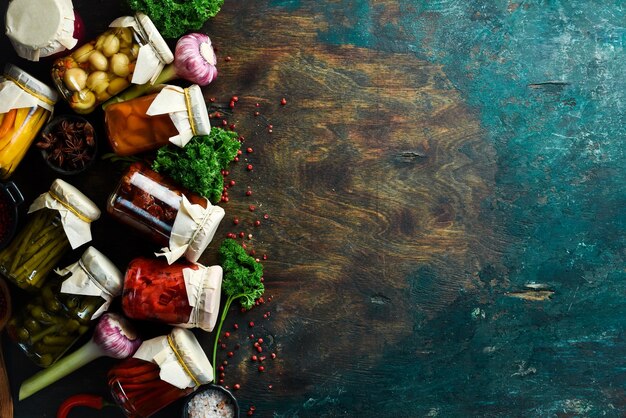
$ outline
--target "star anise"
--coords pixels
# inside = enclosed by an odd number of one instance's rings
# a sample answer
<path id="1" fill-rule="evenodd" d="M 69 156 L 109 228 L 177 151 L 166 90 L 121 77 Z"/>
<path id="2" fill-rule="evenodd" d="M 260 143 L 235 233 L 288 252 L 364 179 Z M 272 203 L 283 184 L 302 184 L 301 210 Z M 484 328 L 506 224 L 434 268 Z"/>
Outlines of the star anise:
<path id="1" fill-rule="evenodd" d="M 41 149 L 47 150 L 54 146 L 56 146 L 55 145 L 57 141 L 57 137 L 51 133 L 47 133 L 42 135 L 42 139 L 36 143 L 36 146 Z"/>

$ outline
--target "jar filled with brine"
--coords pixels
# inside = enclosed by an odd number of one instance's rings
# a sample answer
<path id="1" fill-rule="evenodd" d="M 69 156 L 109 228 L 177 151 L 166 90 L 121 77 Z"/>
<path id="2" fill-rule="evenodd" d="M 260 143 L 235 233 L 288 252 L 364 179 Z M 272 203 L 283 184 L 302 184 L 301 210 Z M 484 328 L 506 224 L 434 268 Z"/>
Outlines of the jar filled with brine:
<path id="1" fill-rule="evenodd" d="M 150 19 L 142 13 L 138 13 L 134 16 L 126 16 L 117 19 L 110 24 L 110 28 L 94 40 L 81 46 L 68 56 L 56 60 L 52 69 L 52 77 L 58 89 L 75 112 L 82 113 L 90 113 L 98 105 L 121 92 L 131 84 L 144 84 L 155 80 L 165 65 L 174 61 L 173 53 Z"/>
<path id="2" fill-rule="evenodd" d="M 163 247 L 162 255 L 171 263 L 183 256 L 191 262 L 196 262 L 211 241 L 225 213 L 221 207 L 212 205 L 206 198 L 182 188 L 169 179 L 150 169 L 142 163 L 133 163 L 124 175 L 108 201 L 107 210 L 114 218 L 134 228 L 150 237 L 155 242 Z"/>
<path id="3" fill-rule="evenodd" d="M 58 96 L 54 90 L 14 65 L 7 64 L 0 80 L 0 178 L 5 179 L 11 175 L 22 160 L 38 133 L 51 116 Z"/>
<path id="4" fill-rule="evenodd" d="M 75 187 L 60 179 L 56 179 L 52 184 L 49 191 L 39 196 L 31 205 L 28 211 L 31 215 L 27 224 L 13 240 L 9 246 L 0 252 L 0 273 L 20 287 L 27 290 L 35 290 L 41 287 L 50 271 L 55 267 L 64 254 L 72 248 L 76 248 L 91 240 L 90 224 L 99 218 L 100 212 L 96 205 Z"/>
<path id="5" fill-rule="evenodd" d="M 148 417 L 179 399 L 184 397 L 193 392 L 200 386 L 213 381 L 213 369 L 208 358 L 192 332 L 183 328 L 175 327 L 169 335 L 155 338 L 144 342 L 132 358 L 124 360 L 109 371 L 108 376 L 109 386 L 114 399 L 129 417 Z"/>
<path id="6" fill-rule="evenodd" d="M 153 320 L 188 328 L 198 327 L 209 332 L 213 330 L 219 313 L 222 277 L 223 273 L 220 266 L 205 267 L 199 264 L 181 260 L 169 265 L 166 260 L 160 259 L 137 258 L 130 263 L 125 274 L 122 305 L 125 314 L 130 318 L 141 320 Z"/>
<path id="7" fill-rule="evenodd" d="M 92 321 L 107 311 L 113 299 L 121 294 L 123 281 L 122 274 L 109 259 L 93 247 L 89 247 L 77 262 L 63 269 L 55 271 L 60 276 L 48 281 L 34 298 L 27 302 L 26 306 L 9 321 L 7 330 L 11 338 L 16 341 L 29 357 L 41 367 L 48 367 L 63 355 L 92 325 Z"/>
<path id="8" fill-rule="evenodd" d="M 107 134 L 114 152 L 119 155 L 126 156 L 159 148 L 171 142 L 183 148 L 194 136 L 208 135 L 211 128 L 205 101 L 199 85 L 193 85 L 188 88 L 183 88 L 175 86 L 166 86 L 159 93 L 141 97 L 127 101 L 111 104 L 105 108 L 105 119 Z"/>

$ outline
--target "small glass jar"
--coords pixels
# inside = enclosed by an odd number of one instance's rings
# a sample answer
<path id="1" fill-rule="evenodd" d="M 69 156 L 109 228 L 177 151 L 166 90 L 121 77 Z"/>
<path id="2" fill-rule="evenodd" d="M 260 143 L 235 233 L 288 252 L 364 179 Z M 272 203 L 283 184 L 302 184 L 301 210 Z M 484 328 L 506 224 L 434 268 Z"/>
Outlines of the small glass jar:
<path id="1" fill-rule="evenodd" d="M 109 259 L 93 247 L 89 247 L 77 262 L 58 272 L 60 276 L 46 283 L 35 297 L 29 301 L 23 309 L 12 317 L 8 324 L 7 329 L 9 335 L 39 367 L 48 367 L 60 358 L 91 326 L 91 322 L 107 310 L 113 298 L 122 293 L 122 274 Z"/>
<path id="2" fill-rule="evenodd" d="M 52 184 L 49 191 L 38 197 L 29 208 L 30 218 L 27 224 L 12 241 L 10 245 L 0 252 L 0 273 L 18 286 L 26 290 L 36 290 L 42 286 L 46 277 L 70 248 L 75 248 L 91 240 L 90 223 L 100 217 L 100 211 L 90 200 L 74 187 L 58 178 Z"/>
<path id="3" fill-rule="evenodd" d="M 163 253 L 170 263 L 184 255 L 190 262 L 196 262 L 211 241 L 225 213 L 221 207 L 212 205 L 208 200 L 177 185 L 169 179 L 150 169 L 142 163 L 132 163 L 108 201 L 107 210 L 111 216 L 145 234 L 162 247 L 170 247 Z"/>
<path id="4" fill-rule="evenodd" d="M 6 64 L 3 75 L 0 79 L 0 178 L 7 179 L 14 171 L 22 160 L 40 130 L 52 115 L 53 107 L 59 97 L 56 92 L 27 73 L 12 64 Z"/>
<path id="5" fill-rule="evenodd" d="M 150 416 L 174 402 L 194 392 L 200 385 L 213 381 L 213 369 L 205 353 L 193 334 L 189 331 L 181 328 L 174 328 L 170 335 L 159 337 L 144 342 L 132 358 L 124 360 L 109 371 L 108 376 L 109 385 L 113 398 L 123 410 L 128 417 L 138 418 Z"/>
<path id="6" fill-rule="evenodd" d="M 205 101 L 200 87 L 195 84 L 185 89 L 175 86 L 167 86 L 158 93 L 109 105 L 105 109 L 105 120 L 108 138 L 114 152 L 121 156 L 126 156 L 157 149 L 171 142 L 179 146 L 184 146 L 194 136 L 208 135 L 211 128 Z"/>
<path id="7" fill-rule="evenodd" d="M 6 15 L 6 33 L 19 56 L 32 61 L 39 61 L 40 58 L 52 56 L 72 48 L 84 38 L 84 29 L 81 17 L 73 10 L 72 0 L 10 0 Z"/>
<path id="8" fill-rule="evenodd" d="M 153 320 L 189 328 L 198 327 L 209 332 L 213 330 L 218 317 L 220 301 L 222 276 L 222 268 L 218 266 L 207 267 L 186 261 L 178 261 L 170 265 L 162 259 L 137 258 L 130 263 L 125 274 L 122 306 L 125 314 L 130 318 L 141 320 Z"/>
<path id="9" fill-rule="evenodd" d="M 93 111 L 95 107 L 124 90 L 132 83 L 143 84 L 156 78 L 164 66 L 173 61 L 173 55 L 167 44 L 149 18 L 140 12 L 133 17 L 129 16 L 116 19 L 105 32 L 90 42 L 81 46 L 68 56 L 57 59 L 52 66 L 52 77 L 58 89 L 75 112 L 85 114 Z"/>

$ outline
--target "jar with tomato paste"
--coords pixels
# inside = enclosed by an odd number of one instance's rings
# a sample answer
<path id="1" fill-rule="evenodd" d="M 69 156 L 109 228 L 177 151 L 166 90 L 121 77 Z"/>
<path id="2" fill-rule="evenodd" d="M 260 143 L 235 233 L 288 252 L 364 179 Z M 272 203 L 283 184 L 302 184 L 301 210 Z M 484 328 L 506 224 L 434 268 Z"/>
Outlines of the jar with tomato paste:
<path id="1" fill-rule="evenodd" d="M 137 258 L 130 263 L 125 275 L 122 302 L 124 313 L 131 318 L 141 320 L 154 320 L 187 328 L 198 327 L 208 332 L 212 331 L 217 320 L 219 310 L 222 278 L 222 269 L 219 265 L 208 267 L 182 260 L 169 265 L 166 260 L 160 259 Z"/>
<path id="2" fill-rule="evenodd" d="M 196 262 L 211 241 L 225 213 L 221 207 L 212 205 L 206 198 L 182 188 L 172 181 L 138 162 L 131 165 L 108 200 L 107 211 L 113 217 L 145 234 L 162 247 L 162 252 L 157 254 L 165 257 L 170 264 L 183 256 L 191 262 Z"/>
<path id="3" fill-rule="evenodd" d="M 143 342 L 132 358 L 124 360 L 109 371 L 108 376 L 109 387 L 114 399 L 128 417 L 148 417 L 169 405 L 193 392 L 200 386 L 213 381 L 213 368 L 201 346 L 191 331 L 176 326 L 169 335 L 159 337 Z"/>
<path id="4" fill-rule="evenodd" d="M 194 136 L 209 135 L 211 127 L 206 104 L 201 90 L 198 85 L 193 85 L 188 88 L 183 88 L 175 86 L 166 86 L 158 93 L 133 99 L 128 101 L 111 104 L 105 108 L 105 121 L 108 138 L 114 152 L 121 156 L 126 156 L 156 149 L 171 143 L 183 148 Z"/>

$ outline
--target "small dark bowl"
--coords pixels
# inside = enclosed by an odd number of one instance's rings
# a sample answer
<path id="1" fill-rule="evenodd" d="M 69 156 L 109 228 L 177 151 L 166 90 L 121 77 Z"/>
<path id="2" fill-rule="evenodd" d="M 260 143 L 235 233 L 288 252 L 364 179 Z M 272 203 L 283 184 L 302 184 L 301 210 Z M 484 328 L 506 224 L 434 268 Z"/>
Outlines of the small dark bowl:
<path id="1" fill-rule="evenodd" d="M 5 219 L 4 215 L 10 223 L 4 236 L 0 236 L 0 249 L 5 248 L 11 241 L 15 234 L 18 222 L 18 212 L 17 208 L 24 200 L 23 196 L 13 181 L 4 184 L 0 184 L 0 202 L 6 203 L 6 213 L 0 214 L 0 219 Z M 3 205 L 0 204 L 0 210 L 4 211 Z"/>
<path id="2" fill-rule="evenodd" d="M 191 401 L 194 397 L 203 393 L 213 391 L 218 392 L 227 398 L 231 402 L 234 407 L 234 413 L 233 418 L 239 418 L 240 411 L 238 403 L 236 399 L 232 393 L 228 390 L 221 386 L 212 384 L 208 384 L 203 386 L 202 388 L 189 395 L 184 404 L 182 418 L 189 418 L 189 413 L 188 408 Z"/>
<path id="3" fill-rule="evenodd" d="M 61 167 L 55 162 L 48 158 L 50 150 L 40 148 L 43 157 L 49 167 L 54 171 L 62 175 L 75 175 L 83 172 L 89 168 L 93 163 L 95 161 L 97 148 L 97 136 L 92 124 L 83 117 L 75 115 L 61 115 L 54 118 L 42 129 L 40 136 L 40 141 L 43 141 L 43 136 L 55 132 L 57 125 L 61 124 L 64 121 L 85 123 L 85 127 L 89 126 L 93 133 L 94 146 L 88 148 L 91 159 L 82 167 L 74 169 L 68 169 Z"/>

